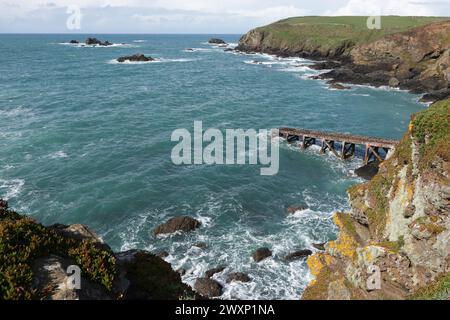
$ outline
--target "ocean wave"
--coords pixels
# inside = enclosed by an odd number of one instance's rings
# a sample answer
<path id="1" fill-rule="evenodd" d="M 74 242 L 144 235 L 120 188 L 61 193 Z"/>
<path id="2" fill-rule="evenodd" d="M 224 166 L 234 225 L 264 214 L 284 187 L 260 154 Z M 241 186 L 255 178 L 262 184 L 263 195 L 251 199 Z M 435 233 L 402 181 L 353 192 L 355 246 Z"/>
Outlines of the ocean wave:
<path id="1" fill-rule="evenodd" d="M 209 48 L 186 48 L 188 49 L 183 49 L 182 52 L 190 53 L 193 52 L 213 52 L 213 50 Z"/>
<path id="2" fill-rule="evenodd" d="M 117 59 L 108 60 L 107 62 L 108 64 L 127 65 L 132 65 L 153 64 L 161 63 L 176 62 L 188 62 L 197 61 L 198 59 L 177 58 L 172 59 L 160 58 L 155 58 L 155 60 L 151 61 L 131 61 L 125 60 L 127 61 L 121 62 L 117 61 Z"/>
<path id="3" fill-rule="evenodd" d="M 147 42 L 147 40 L 133 40 L 134 43 L 143 43 Z"/>

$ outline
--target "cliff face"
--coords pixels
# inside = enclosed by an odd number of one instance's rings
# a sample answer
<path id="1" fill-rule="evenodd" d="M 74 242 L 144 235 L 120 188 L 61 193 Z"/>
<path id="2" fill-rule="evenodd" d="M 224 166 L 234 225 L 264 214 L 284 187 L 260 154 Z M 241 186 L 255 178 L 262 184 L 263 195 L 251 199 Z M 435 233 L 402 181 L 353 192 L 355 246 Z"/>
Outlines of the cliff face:
<path id="1" fill-rule="evenodd" d="M 322 75 L 322 79 L 333 79 L 332 82 L 337 82 L 397 87 L 417 93 L 426 93 L 425 101 L 441 100 L 450 97 L 450 20 L 439 21 L 418 20 L 405 25 L 405 18 L 382 17 L 384 24 L 381 30 L 368 30 L 364 20 L 353 21 L 362 17 L 337 17 L 333 19 L 326 17 L 318 17 L 310 21 L 305 18 L 290 19 L 252 30 L 241 38 L 237 50 L 248 52 L 262 52 L 284 56 L 294 56 L 332 60 L 332 62 L 317 64 L 316 69 L 335 69 Z"/>
<path id="2" fill-rule="evenodd" d="M 173 300 L 200 297 L 181 281 L 180 275 L 171 269 L 171 265 L 160 258 L 148 252 L 135 250 L 119 253 L 115 253 L 93 232 L 83 225 L 54 225 L 46 227 L 29 218 L 18 214 L 8 208 L 7 202 L 0 199 L 0 300 L 37 299 L 64 300 L 87 300 L 146 299 Z M 81 289 L 71 287 L 72 279 L 68 273 L 68 266 L 78 266 L 80 270 Z"/>
<path id="3" fill-rule="evenodd" d="M 352 187 L 348 192 L 352 208 L 350 213 L 337 213 L 333 220 L 340 230 L 338 239 L 327 244 L 326 251 L 311 256 L 308 260 L 308 264 L 315 278 L 304 293 L 303 299 L 394 299 L 417 298 L 450 299 L 450 143 L 450 99 L 433 104 L 429 109 L 414 116 L 410 123 L 409 130 L 391 157 L 383 163 L 378 174 L 370 182 Z M 374 279 L 374 267 L 380 271 L 381 287 L 377 290 L 367 283 Z"/>

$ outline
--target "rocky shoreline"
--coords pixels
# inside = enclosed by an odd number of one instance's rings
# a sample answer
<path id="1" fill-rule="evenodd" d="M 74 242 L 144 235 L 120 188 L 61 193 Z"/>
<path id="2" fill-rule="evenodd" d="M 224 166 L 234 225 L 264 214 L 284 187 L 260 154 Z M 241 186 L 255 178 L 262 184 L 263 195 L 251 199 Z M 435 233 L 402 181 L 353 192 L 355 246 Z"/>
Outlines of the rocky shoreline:
<path id="1" fill-rule="evenodd" d="M 278 41 L 275 35 L 265 30 L 255 29 L 242 36 L 235 50 L 246 53 L 265 53 L 282 57 L 299 57 L 319 61 L 310 68 L 326 71 L 316 78 L 328 80 L 330 84 L 338 89 L 346 89 L 340 84 L 349 84 L 368 85 L 378 87 L 385 86 L 409 91 L 418 94 L 423 94 L 422 102 L 432 102 L 445 99 L 450 97 L 450 40 L 448 36 L 450 32 L 450 21 L 440 21 L 407 31 L 387 35 L 375 41 L 357 45 L 350 41 L 342 43 L 331 50 L 313 50 L 306 45 L 301 43 L 293 45 L 284 41 Z"/>

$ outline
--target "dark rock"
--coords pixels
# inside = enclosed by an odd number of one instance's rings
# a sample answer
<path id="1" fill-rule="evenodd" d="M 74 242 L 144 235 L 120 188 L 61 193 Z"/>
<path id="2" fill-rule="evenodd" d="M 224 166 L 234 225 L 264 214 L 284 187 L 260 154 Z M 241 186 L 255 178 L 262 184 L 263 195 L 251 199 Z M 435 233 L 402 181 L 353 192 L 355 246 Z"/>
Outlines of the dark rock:
<path id="1" fill-rule="evenodd" d="M 304 204 L 300 204 L 298 205 L 292 205 L 287 208 L 287 213 L 290 214 L 294 214 L 298 211 L 300 211 L 308 209 L 308 206 Z"/>
<path id="2" fill-rule="evenodd" d="M 193 246 L 201 249 L 205 249 L 207 248 L 207 244 L 204 242 L 199 242 L 193 245 Z"/>
<path id="3" fill-rule="evenodd" d="M 325 244 L 327 243 L 313 243 L 312 246 L 316 249 L 321 251 L 325 251 Z"/>
<path id="4" fill-rule="evenodd" d="M 73 44 L 79 44 L 79 41 L 75 40 L 70 40 L 70 42 L 68 43 Z"/>
<path id="5" fill-rule="evenodd" d="M 337 68 L 341 66 L 341 63 L 336 61 L 326 61 L 324 62 L 316 63 L 308 67 L 312 68 L 310 69 L 318 70 L 322 70 L 333 69 Z"/>
<path id="6" fill-rule="evenodd" d="M 105 288 L 100 285 L 93 283 L 81 274 L 80 285 L 80 289 L 72 288 L 67 285 L 71 279 L 69 277 L 71 276 L 67 272 L 69 266 L 77 265 L 74 260 L 61 257 L 54 255 L 37 259 L 33 262 L 32 267 L 33 272 L 32 285 L 33 287 L 43 299 L 48 300 L 111 300 L 113 297 L 106 292 Z"/>
<path id="7" fill-rule="evenodd" d="M 226 52 L 231 52 L 235 51 L 235 50 L 231 48 L 227 48 L 223 50 Z"/>
<path id="8" fill-rule="evenodd" d="M 254 252 L 253 257 L 253 258 L 255 262 L 259 262 L 271 256 L 272 256 L 272 254 L 271 250 L 265 247 L 263 248 L 259 248 Z"/>
<path id="9" fill-rule="evenodd" d="M 305 250 L 300 250 L 287 255 L 285 258 L 286 261 L 290 262 L 305 258 L 309 256 L 313 253 L 311 250 L 307 250 L 307 249 Z"/>
<path id="10" fill-rule="evenodd" d="M 123 299 L 128 300 L 150 300 L 148 299 L 163 300 L 191 299 L 197 297 L 190 287 L 185 284 L 181 281 L 181 277 L 179 273 L 173 270 L 171 265 L 162 259 L 148 252 L 139 250 L 131 250 L 129 251 L 116 254 L 117 261 L 119 270 L 123 271 L 129 283 L 129 287 L 123 294 Z"/>
<path id="11" fill-rule="evenodd" d="M 151 57 L 148 57 L 142 54 L 136 54 L 134 55 L 128 56 L 124 56 L 117 59 L 118 62 L 122 63 L 126 61 L 135 62 L 147 62 L 156 60 Z"/>
<path id="12" fill-rule="evenodd" d="M 92 38 L 90 37 L 86 39 L 85 42 L 86 45 L 92 45 L 105 46 L 109 46 L 113 44 L 108 41 L 103 42 L 97 39 L 98 38 Z"/>
<path id="13" fill-rule="evenodd" d="M 194 49 L 190 48 L 186 48 L 185 51 L 194 52 Z"/>
<path id="14" fill-rule="evenodd" d="M 330 83 L 330 87 L 331 89 L 344 90 L 348 90 L 352 88 L 348 86 L 345 86 L 339 83 L 332 82 Z"/>
<path id="15" fill-rule="evenodd" d="M 0 210 L 7 210 L 8 208 L 8 202 L 2 199 L 0 199 Z"/>
<path id="16" fill-rule="evenodd" d="M 245 282 L 243 283 L 250 282 L 251 280 L 251 279 L 247 274 L 239 272 L 233 272 L 235 273 L 230 273 L 227 277 L 226 283 L 236 282 Z"/>
<path id="17" fill-rule="evenodd" d="M 205 276 L 206 278 L 210 278 L 216 274 L 221 272 L 226 268 L 224 267 L 216 267 L 218 268 L 214 268 L 209 270 L 205 272 Z"/>
<path id="18" fill-rule="evenodd" d="M 164 259 L 165 258 L 169 256 L 169 253 L 167 251 L 163 250 L 158 250 L 154 252 L 153 253 L 153 254 L 160 258 Z"/>
<path id="19" fill-rule="evenodd" d="M 216 38 L 211 38 L 208 42 L 208 43 L 213 44 L 226 44 L 226 42 L 224 40 Z"/>
<path id="20" fill-rule="evenodd" d="M 194 288 L 199 294 L 207 298 L 211 298 L 218 297 L 222 295 L 222 286 L 216 281 L 212 279 L 208 278 L 200 278 L 196 280 Z"/>
<path id="21" fill-rule="evenodd" d="M 162 234 L 171 234 L 179 231 L 184 232 L 188 232 L 196 229 L 201 226 L 201 222 L 193 218 L 187 216 L 175 217 L 170 219 L 165 223 L 157 227 L 152 231 L 155 236 Z"/>
<path id="22" fill-rule="evenodd" d="M 450 89 L 442 89 L 444 90 L 433 91 L 424 95 L 421 100 L 423 102 L 432 102 L 440 100 L 444 100 L 450 98 Z"/>
<path id="23" fill-rule="evenodd" d="M 183 268 L 181 268 L 176 271 L 179 275 L 180 273 L 180 276 L 184 276 L 186 274 L 186 270 Z"/>
<path id="24" fill-rule="evenodd" d="M 363 178 L 367 180 L 370 180 L 378 173 L 379 169 L 379 162 L 377 161 L 373 161 L 355 170 L 355 174 L 358 176 Z"/>
<path id="25" fill-rule="evenodd" d="M 398 87 L 400 83 L 400 82 L 397 78 L 393 77 L 389 80 L 389 86 L 392 87 Z"/>

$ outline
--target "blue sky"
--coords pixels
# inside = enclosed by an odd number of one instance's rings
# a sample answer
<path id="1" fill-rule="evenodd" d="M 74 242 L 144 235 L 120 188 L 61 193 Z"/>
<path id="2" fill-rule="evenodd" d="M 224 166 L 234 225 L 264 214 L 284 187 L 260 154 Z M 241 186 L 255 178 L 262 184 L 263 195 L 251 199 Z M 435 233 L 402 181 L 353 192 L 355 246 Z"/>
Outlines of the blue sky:
<path id="1" fill-rule="evenodd" d="M 254 27 L 266 24 L 273 21 L 292 16 L 311 15 L 419 15 L 450 16 L 450 0 L 286 0 L 128 0 L 0 0 L 0 32 L 75 33 L 229 33 L 241 34 Z M 67 27 L 67 21 L 70 16 L 68 8 L 80 9 L 81 15 L 79 29 L 71 29 Z"/>

